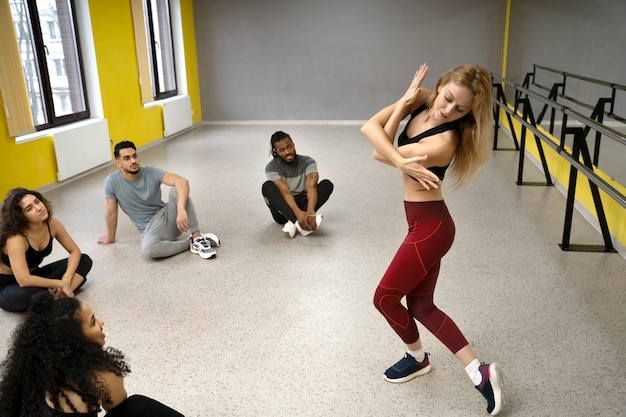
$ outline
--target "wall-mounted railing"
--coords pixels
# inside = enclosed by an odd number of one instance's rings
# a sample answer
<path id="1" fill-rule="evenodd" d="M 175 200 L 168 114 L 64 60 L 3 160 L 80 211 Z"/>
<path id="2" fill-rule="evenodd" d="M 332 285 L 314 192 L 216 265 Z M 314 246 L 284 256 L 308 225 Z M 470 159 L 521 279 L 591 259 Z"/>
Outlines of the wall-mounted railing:
<path id="1" fill-rule="evenodd" d="M 626 124 L 626 118 L 617 114 L 615 110 L 618 92 L 622 94 L 621 99 L 626 92 L 626 86 L 620 84 L 597 79 L 551 68 L 533 63 L 533 71 L 526 74 L 522 86 L 531 90 L 535 88 L 549 93 L 547 98 L 555 102 L 565 101 L 569 104 L 573 104 L 579 107 L 591 110 L 589 117 L 601 124 L 605 124 L 605 118 L 609 118 L 622 124 Z M 597 101 L 595 96 L 586 100 L 574 96 L 570 91 L 578 85 L 573 86 L 567 80 L 575 80 L 579 83 L 591 87 L 599 88 L 602 92 L 598 94 Z M 599 154 L 601 138 L 600 132 L 596 132 L 594 150 L 592 159 L 595 166 L 599 166 Z M 543 76 L 555 76 L 560 79 L 551 85 L 547 85 L 537 80 L 539 73 Z M 556 111 L 551 107 L 549 129 L 550 133 L 554 133 Z M 549 107 L 545 105 L 537 117 L 537 123 L 541 124 Z"/>
<path id="2" fill-rule="evenodd" d="M 562 250 L 616 252 L 612 240 L 599 190 L 603 191 L 626 210 L 626 196 L 619 191 L 597 173 L 586 140 L 589 132 L 593 131 L 620 144 L 620 148 L 626 156 L 626 137 L 619 132 L 550 99 L 519 85 L 514 84 L 492 72 L 495 123 L 494 142 L 494 150 L 498 149 L 498 132 L 501 126 L 511 132 L 516 149 L 520 150 L 517 185 L 539 185 L 535 183 L 526 183 L 522 181 L 525 155 L 525 142 L 528 130 L 533 133 L 546 180 L 542 185 L 549 186 L 553 184 L 544 152 L 544 146 L 551 148 L 570 165 L 569 179 L 563 236 L 560 246 Z M 584 175 L 588 180 L 599 225 L 604 242 L 604 246 L 584 245 L 571 245 L 570 240 L 578 173 Z M 556 141 L 541 128 L 533 112 L 533 105 L 543 105 L 544 109 L 549 109 L 554 115 L 561 114 L 561 128 L 560 141 Z M 518 140 L 513 120 L 521 124 L 521 133 Z M 511 106 L 506 100 L 505 88 L 507 93 L 513 94 L 514 102 Z M 571 148 L 565 145 L 568 136 L 574 140 Z M 505 117 L 500 118 L 503 111 Z"/>

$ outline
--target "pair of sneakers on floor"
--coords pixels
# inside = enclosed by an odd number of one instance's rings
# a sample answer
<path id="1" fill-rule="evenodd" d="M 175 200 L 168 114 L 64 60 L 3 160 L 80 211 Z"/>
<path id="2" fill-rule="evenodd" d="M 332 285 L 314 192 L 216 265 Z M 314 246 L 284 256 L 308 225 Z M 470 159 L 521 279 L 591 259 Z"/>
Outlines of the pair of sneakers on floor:
<path id="1" fill-rule="evenodd" d="M 478 369 L 482 377 L 480 384 L 475 387 L 484 397 L 487 401 L 487 412 L 491 415 L 495 415 L 499 413 L 505 404 L 505 399 L 503 391 L 503 379 L 501 371 L 497 363 L 486 364 L 482 363 Z M 428 353 L 426 353 L 424 358 L 420 363 L 417 359 L 407 352 L 404 357 L 385 372 L 384 377 L 388 382 L 397 383 L 407 382 L 419 376 L 427 374 L 431 371 L 431 366 Z"/>
<path id="2" fill-rule="evenodd" d="M 294 224 L 289 219 L 283 226 L 282 230 L 287 237 L 292 238 L 296 235 L 296 232 L 299 232 L 303 236 L 307 236 L 311 234 L 314 230 L 304 230 L 299 224 L 297 220 Z M 322 221 L 323 217 L 322 214 L 316 214 L 316 224 L 318 229 Z"/>
<path id="3" fill-rule="evenodd" d="M 190 242 L 190 252 L 194 254 L 198 254 L 201 258 L 206 259 L 212 258 L 216 256 L 216 252 L 214 248 L 220 245 L 220 240 L 215 234 L 211 233 L 205 233 L 195 238 L 190 235 L 188 239 Z"/>

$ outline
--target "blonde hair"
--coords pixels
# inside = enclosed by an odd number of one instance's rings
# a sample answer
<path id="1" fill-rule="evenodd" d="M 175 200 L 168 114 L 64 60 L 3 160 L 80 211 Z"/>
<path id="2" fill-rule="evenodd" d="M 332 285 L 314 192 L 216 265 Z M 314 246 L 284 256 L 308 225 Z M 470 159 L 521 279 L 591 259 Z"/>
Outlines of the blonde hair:
<path id="1" fill-rule="evenodd" d="M 450 167 L 453 177 L 453 183 L 457 186 L 463 185 L 475 175 L 487 160 L 493 129 L 492 89 L 491 78 L 488 72 L 483 68 L 477 65 L 465 64 L 450 69 L 437 80 L 433 93 L 428 100 L 428 107 L 431 108 L 438 94 L 440 87 L 452 82 L 460 86 L 464 86 L 470 89 L 475 95 L 470 112 L 457 121 L 459 134 L 459 140 L 454 159 Z"/>

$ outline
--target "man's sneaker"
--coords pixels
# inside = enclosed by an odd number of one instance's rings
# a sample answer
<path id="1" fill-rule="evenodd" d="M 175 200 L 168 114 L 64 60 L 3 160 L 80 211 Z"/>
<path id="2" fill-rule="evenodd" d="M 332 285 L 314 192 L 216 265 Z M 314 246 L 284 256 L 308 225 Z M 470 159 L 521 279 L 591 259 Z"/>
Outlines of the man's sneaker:
<path id="1" fill-rule="evenodd" d="M 385 380 L 392 383 L 401 383 L 409 381 L 418 376 L 425 375 L 431 371 L 431 366 L 429 360 L 429 355 L 427 352 L 423 361 L 419 362 L 411 355 L 406 352 L 404 357 L 391 367 L 385 371 L 384 376 Z"/>
<path id="2" fill-rule="evenodd" d="M 190 253 L 197 254 L 204 259 L 208 259 L 212 258 L 216 256 L 216 251 L 211 246 L 210 239 L 206 237 L 202 235 L 195 238 L 190 238 Z"/>
<path id="3" fill-rule="evenodd" d="M 298 222 L 296 222 L 295 226 L 302 236 L 306 236 L 310 235 L 313 231 L 314 230 L 306 230 L 302 229 Z M 316 224 L 318 229 L 322 221 L 323 217 L 323 215 L 322 214 L 317 214 L 316 217 Z"/>
<path id="4" fill-rule="evenodd" d="M 288 238 L 292 238 L 295 236 L 296 232 L 296 224 L 288 220 L 284 225 L 282 229 L 286 236 L 290 237 Z"/>
<path id="5" fill-rule="evenodd" d="M 316 217 L 316 222 L 317 228 L 319 228 L 323 219 L 323 214 L 317 214 Z"/>
<path id="6" fill-rule="evenodd" d="M 212 247 L 216 247 L 220 246 L 220 240 L 217 235 L 216 235 L 212 233 L 203 233 L 202 236 L 203 237 L 206 239 L 208 239 L 211 246 Z"/>
<path id="7" fill-rule="evenodd" d="M 487 364 L 484 363 L 479 366 L 479 370 L 482 375 L 482 382 L 475 387 L 485 398 L 487 401 L 487 410 L 490 415 L 495 415 L 499 413 L 505 404 L 505 399 L 503 391 L 503 379 L 501 371 L 497 363 Z"/>
<path id="8" fill-rule="evenodd" d="M 305 230 L 300 226 L 298 221 L 296 221 L 295 226 L 297 230 L 302 236 L 307 236 L 309 235 L 314 231 L 310 230 Z"/>

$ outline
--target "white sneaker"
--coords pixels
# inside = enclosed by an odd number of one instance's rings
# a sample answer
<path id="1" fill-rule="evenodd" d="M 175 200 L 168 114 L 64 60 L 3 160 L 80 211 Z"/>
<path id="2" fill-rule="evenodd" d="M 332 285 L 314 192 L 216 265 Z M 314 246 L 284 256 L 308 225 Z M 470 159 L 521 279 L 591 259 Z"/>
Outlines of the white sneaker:
<path id="1" fill-rule="evenodd" d="M 295 226 L 302 236 L 306 236 L 310 235 L 313 231 L 314 230 L 306 230 L 302 229 L 298 222 L 296 222 Z M 317 227 L 316 230 L 318 229 L 322 221 L 323 217 L 323 215 L 321 214 L 317 214 L 316 217 L 316 223 Z"/>
<path id="2" fill-rule="evenodd" d="M 195 238 L 190 238 L 190 252 L 194 254 L 198 254 L 201 258 L 206 259 L 212 258 L 216 256 L 216 251 L 211 246 L 210 239 L 202 235 Z"/>
<path id="3" fill-rule="evenodd" d="M 295 223 L 295 227 L 296 227 L 298 232 L 303 236 L 307 236 L 311 234 L 314 231 L 310 230 L 306 230 L 302 229 L 298 222 Z"/>
<path id="4" fill-rule="evenodd" d="M 217 235 L 216 235 L 212 233 L 203 233 L 201 236 L 209 240 L 211 247 L 219 247 L 220 245 L 220 240 Z"/>
<path id="5" fill-rule="evenodd" d="M 282 229 L 286 236 L 290 237 L 288 238 L 292 238 L 295 236 L 296 232 L 296 224 L 288 220 L 284 225 Z"/>
<path id="6" fill-rule="evenodd" d="M 323 218 L 323 214 L 317 214 L 316 216 L 316 220 L 317 228 L 319 228 L 321 224 Z"/>

